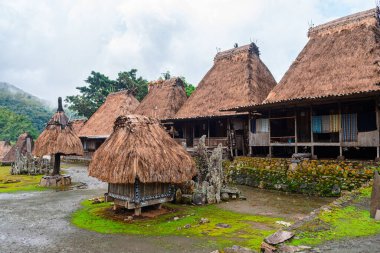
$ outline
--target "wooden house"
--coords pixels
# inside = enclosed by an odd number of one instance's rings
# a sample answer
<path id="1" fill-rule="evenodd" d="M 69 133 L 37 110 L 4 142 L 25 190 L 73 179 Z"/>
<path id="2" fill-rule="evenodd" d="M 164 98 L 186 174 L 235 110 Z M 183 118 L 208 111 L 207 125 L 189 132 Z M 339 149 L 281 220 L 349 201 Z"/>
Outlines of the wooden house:
<path id="1" fill-rule="evenodd" d="M 107 96 L 106 100 L 98 109 L 87 121 L 78 134 L 83 144 L 85 158 L 91 158 L 93 153 L 111 134 L 113 130 L 113 126 L 115 121 L 118 116 L 133 113 L 139 104 L 138 100 L 131 94 L 127 91 L 121 91 L 119 92 L 112 93 Z"/>
<path id="2" fill-rule="evenodd" d="M 197 88 L 172 119 L 168 120 L 173 123 L 178 134 L 176 138 L 178 142 L 186 143 L 187 147 L 197 146 L 199 140 L 202 135 L 206 135 L 206 145 L 211 148 L 217 147 L 219 143 L 234 150 L 236 154 L 242 154 L 247 153 L 248 147 L 248 143 L 244 141 L 248 135 L 247 113 L 239 113 L 228 111 L 219 111 L 223 108 L 254 103 L 261 103 L 267 96 L 270 90 L 277 84 L 271 73 L 259 57 L 259 48 L 253 43 L 217 53 L 214 59 L 214 63 L 212 67 L 206 74 L 198 85 Z"/>
<path id="3" fill-rule="evenodd" d="M 380 65 L 380 42 L 379 9 L 373 9 L 348 16 L 311 28 L 308 33 L 309 41 L 279 83 L 269 94 L 263 103 L 254 103 L 250 105 L 234 107 L 234 112 L 250 112 L 250 127 L 249 142 L 251 155 L 289 156 L 295 153 L 307 153 L 320 157 L 379 158 L 379 147 Z"/>
<path id="4" fill-rule="evenodd" d="M 0 164 L 6 154 L 10 151 L 12 147 L 9 141 L 0 141 Z"/>
<path id="5" fill-rule="evenodd" d="M 9 165 L 15 162 L 16 161 L 17 151 L 18 153 L 24 155 L 33 153 L 32 152 L 34 147 L 34 143 L 33 138 L 29 133 L 24 133 L 19 136 L 19 137 L 16 143 L 3 158 L 2 160 L 2 164 L 5 165 Z"/>
<path id="6" fill-rule="evenodd" d="M 79 136 L 80 131 L 85 124 L 87 120 L 85 119 L 74 119 L 76 120 L 71 120 L 70 123 L 72 130 Z"/>
<path id="7" fill-rule="evenodd" d="M 89 175 L 109 183 L 108 190 L 106 197 L 106 201 L 114 201 L 115 206 L 120 206 L 130 209 L 135 209 L 135 214 L 140 215 L 142 207 L 146 206 L 159 204 L 172 200 L 174 195 L 173 184 L 179 184 L 189 180 L 196 174 L 195 162 L 182 146 L 175 142 L 165 131 L 160 125 L 158 120 L 139 115 L 119 116 L 115 122 L 114 131 L 101 147 L 95 152 L 92 160 L 89 166 Z"/>

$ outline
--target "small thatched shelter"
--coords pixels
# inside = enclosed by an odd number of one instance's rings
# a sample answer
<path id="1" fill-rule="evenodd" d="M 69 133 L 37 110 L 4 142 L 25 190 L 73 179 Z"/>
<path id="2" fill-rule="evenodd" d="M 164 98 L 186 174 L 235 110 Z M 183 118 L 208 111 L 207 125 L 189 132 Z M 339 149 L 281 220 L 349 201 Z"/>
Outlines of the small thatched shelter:
<path id="1" fill-rule="evenodd" d="M 86 157 L 91 158 L 93 153 L 111 134 L 113 130 L 113 126 L 116 119 L 119 116 L 133 113 L 139 104 L 139 102 L 130 92 L 126 91 L 121 91 L 119 92 L 112 93 L 107 96 L 106 100 L 98 109 L 87 121 L 80 131 L 79 136 L 83 144 L 84 149 Z"/>
<path id="2" fill-rule="evenodd" d="M 31 154 L 33 150 L 34 146 L 34 144 L 33 137 L 28 133 L 24 133 L 19 136 L 19 137 L 16 143 L 6 154 L 3 158 L 2 160 L 2 164 L 6 165 L 10 165 L 16 161 L 17 153 L 18 152 L 22 155 Z"/>
<path id="3" fill-rule="evenodd" d="M 149 92 L 136 109 L 134 114 L 137 114 L 155 118 L 161 120 L 163 120 L 174 117 L 177 112 L 185 102 L 187 100 L 187 96 L 185 90 L 183 81 L 180 78 L 176 77 L 166 80 L 160 80 L 153 82 L 149 83 Z"/>
<path id="4" fill-rule="evenodd" d="M 12 147 L 9 141 L 0 141 L 0 164 L 6 154 L 10 151 Z"/>
<path id="5" fill-rule="evenodd" d="M 71 125 L 69 124 L 69 120 L 64 111 L 62 105 L 62 100 L 60 97 L 58 100 L 58 107 L 57 111 L 48 122 L 46 127 L 39 137 L 37 139 L 35 143 L 35 147 L 33 153 L 36 157 L 41 157 L 45 155 L 49 155 L 54 156 L 54 164 L 53 175 L 59 175 L 60 169 L 60 155 L 83 155 L 83 148 L 81 142 L 79 138 L 72 129 Z"/>
<path id="6" fill-rule="evenodd" d="M 196 174 L 196 170 L 194 161 L 190 155 L 166 133 L 159 123 L 158 120 L 139 115 L 119 116 L 115 122 L 114 131 L 101 147 L 95 152 L 92 160 L 89 166 L 89 175 L 109 183 L 107 198 L 109 200 L 114 200 L 115 206 L 122 206 L 129 209 L 135 209 L 138 215 L 141 211 L 141 207 L 149 205 L 159 204 L 173 199 L 174 192 L 171 186 L 174 184 L 179 184 L 189 180 Z"/>
<path id="7" fill-rule="evenodd" d="M 261 103 L 276 84 L 276 81 L 269 70 L 259 57 L 260 53 L 258 47 L 253 43 L 217 53 L 214 59 L 214 64 L 198 85 L 196 89 L 179 110 L 172 120 L 175 122 L 175 127 L 180 133 L 181 142 L 186 142 L 187 146 L 197 146 L 200 136 L 207 135 L 206 144 L 209 147 L 216 147 L 220 144 L 231 147 L 243 155 L 247 148 L 243 141 L 246 134 L 247 113 L 243 114 L 229 111 L 220 111 L 224 108 L 253 103 Z"/>

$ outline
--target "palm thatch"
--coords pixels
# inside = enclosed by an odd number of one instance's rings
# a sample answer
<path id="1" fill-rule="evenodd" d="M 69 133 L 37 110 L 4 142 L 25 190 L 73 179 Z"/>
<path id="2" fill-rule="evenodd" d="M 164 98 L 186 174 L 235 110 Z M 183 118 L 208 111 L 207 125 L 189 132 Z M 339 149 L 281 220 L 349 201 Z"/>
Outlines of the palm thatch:
<path id="1" fill-rule="evenodd" d="M 309 41 L 284 76 L 280 82 L 270 93 L 264 103 L 272 103 L 291 100 L 308 99 L 320 98 L 334 96 L 342 96 L 375 91 L 380 91 L 380 34 L 378 12 L 377 8 L 362 12 L 335 20 L 331 22 L 309 29 Z"/>
<path id="2" fill-rule="evenodd" d="M 9 141 L 0 141 L 0 161 L 2 161 L 5 155 L 10 151 L 12 147 Z"/>
<path id="3" fill-rule="evenodd" d="M 149 118 L 145 116 L 137 115 L 119 116 L 115 123 L 114 132 L 95 153 L 89 167 L 89 175 L 110 183 L 134 183 L 136 178 L 145 183 L 161 182 L 162 183 L 181 183 L 191 179 L 196 174 L 196 170 L 194 161 L 181 145 L 177 144 L 164 130 L 156 119 Z"/>
<path id="4" fill-rule="evenodd" d="M 72 120 L 69 122 L 71 125 L 73 131 L 79 136 L 79 133 L 82 128 L 85 124 L 87 120 L 85 119 L 75 119 L 77 120 Z"/>
<path id="5" fill-rule="evenodd" d="M 214 59 L 214 64 L 201 81 L 194 92 L 177 113 L 175 118 L 193 118 L 219 116 L 235 114 L 233 112 L 219 111 L 224 108 L 254 103 L 261 103 L 267 96 L 270 91 L 277 83 L 271 73 L 259 57 L 259 51 L 257 46 L 253 42 L 251 44 L 225 51 L 217 53 Z"/>
<path id="6" fill-rule="evenodd" d="M 160 80 L 153 82 L 149 84 L 149 92 L 137 108 L 133 114 L 137 114 L 155 118 L 162 120 L 173 117 L 185 102 L 187 100 L 187 96 L 185 91 L 183 82 L 180 78 L 176 77 L 168 80 Z"/>
<path id="7" fill-rule="evenodd" d="M 3 158 L 2 161 L 3 164 L 10 164 L 15 162 L 16 158 L 16 153 L 18 152 L 23 155 L 24 155 L 29 152 L 33 152 L 34 144 L 32 136 L 28 133 L 24 133 L 19 136 L 19 137 L 16 143 Z"/>
<path id="8" fill-rule="evenodd" d="M 121 115 L 129 114 L 133 113 L 139 104 L 138 100 L 131 94 L 127 91 L 122 91 L 118 92 L 109 94 L 106 100 L 98 109 L 88 120 L 82 128 L 79 133 L 79 137 L 95 137 L 106 138 L 111 135 L 113 129 L 113 125 L 117 117 Z"/>
<path id="9" fill-rule="evenodd" d="M 72 129 L 68 119 L 63 110 L 61 104 L 60 104 L 56 113 L 52 117 L 49 121 L 45 129 L 37 139 L 35 143 L 35 147 L 33 153 L 36 156 L 41 157 L 45 155 L 59 154 L 68 155 L 83 155 L 83 149 L 82 144 L 79 138 Z"/>

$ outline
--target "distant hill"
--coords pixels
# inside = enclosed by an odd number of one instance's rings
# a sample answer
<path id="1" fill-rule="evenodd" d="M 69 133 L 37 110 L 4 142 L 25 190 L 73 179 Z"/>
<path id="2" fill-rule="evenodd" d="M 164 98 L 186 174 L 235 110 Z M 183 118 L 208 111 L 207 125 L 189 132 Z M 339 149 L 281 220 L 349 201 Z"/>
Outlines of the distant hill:
<path id="1" fill-rule="evenodd" d="M 0 82 L 0 139 L 3 138 L 14 140 L 19 136 L 14 137 L 21 131 L 29 131 L 32 135 L 37 135 L 43 130 L 46 123 L 50 118 L 53 110 L 48 107 L 48 103 L 8 83 Z M 11 131 L 12 125 L 8 124 L 14 124 L 14 133 Z M 18 126 L 16 122 L 21 122 Z M 10 122 L 6 122 L 8 118 Z"/>

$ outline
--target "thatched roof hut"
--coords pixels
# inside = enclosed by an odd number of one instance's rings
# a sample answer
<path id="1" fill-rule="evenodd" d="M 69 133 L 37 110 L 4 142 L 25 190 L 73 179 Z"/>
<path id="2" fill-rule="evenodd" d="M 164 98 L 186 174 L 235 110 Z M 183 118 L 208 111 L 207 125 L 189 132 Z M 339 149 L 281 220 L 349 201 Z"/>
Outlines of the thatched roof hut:
<path id="1" fill-rule="evenodd" d="M 162 120 L 173 117 L 185 102 L 187 98 L 183 82 L 180 78 L 176 77 L 168 80 L 160 80 L 150 83 L 149 84 L 149 92 L 137 108 L 133 114 L 137 114 L 155 118 Z"/>
<path id="2" fill-rule="evenodd" d="M 19 137 L 16 143 L 4 157 L 3 156 L 2 163 L 5 164 L 10 164 L 15 162 L 16 158 L 16 152 L 18 152 L 23 155 L 33 152 L 34 144 L 32 136 L 28 133 L 24 133 L 19 136 Z"/>
<path id="3" fill-rule="evenodd" d="M 264 103 L 274 103 L 283 101 L 312 99 L 328 97 L 343 96 L 371 92 L 376 91 L 380 91 L 380 35 L 378 9 L 372 9 L 348 16 L 311 28 L 308 33 L 309 41 L 293 63 L 280 82 L 269 94 Z"/>
<path id="4" fill-rule="evenodd" d="M 70 123 L 73 131 L 79 136 L 79 133 L 82 128 L 85 124 L 87 120 L 88 119 L 74 119 L 76 120 L 72 120 L 68 123 Z"/>
<path id="5" fill-rule="evenodd" d="M 139 115 L 119 116 L 115 123 L 114 132 L 106 141 L 95 153 L 89 167 L 89 175 L 110 183 L 119 183 L 123 184 L 134 183 L 137 177 L 141 183 L 150 183 L 157 182 L 177 184 L 191 179 L 196 173 L 195 163 L 192 158 L 181 145 L 177 143 L 166 133 L 157 120 Z"/>
<path id="6" fill-rule="evenodd" d="M 93 137 L 106 138 L 111 134 L 113 130 L 113 126 L 114 122 L 118 116 L 133 113 L 139 104 L 138 100 L 131 94 L 127 91 L 120 91 L 108 95 L 106 100 L 98 109 L 88 120 L 82 128 L 79 133 L 79 137 Z"/>
<path id="7" fill-rule="evenodd" d="M 45 155 L 59 154 L 68 155 L 83 155 L 83 150 L 81 142 L 79 138 L 75 133 L 72 128 L 68 118 L 61 107 L 59 107 L 56 113 L 52 117 L 47 124 L 44 130 L 41 134 L 37 139 L 35 143 L 35 147 L 33 153 L 36 156 L 41 157 Z"/>
<path id="8" fill-rule="evenodd" d="M 261 60 L 259 56 L 259 48 L 253 43 L 225 51 L 217 53 L 214 59 L 214 64 L 201 81 L 194 92 L 176 114 L 175 118 L 195 118 L 219 116 L 230 115 L 235 113 L 220 110 L 224 108 L 253 103 L 260 103 L 265 99 L 272 88 L 276 85 L 276 81 L 269 70 Z"/>
<path id="9" fill-rule="evenodd" d="M 6 154 L 10 151 L 12 147 L 9 141 L 0 141 L 0 162 L 1 162 Z"/>

